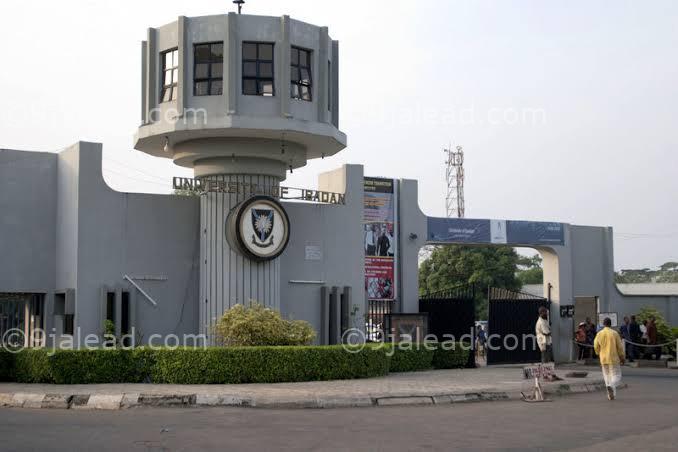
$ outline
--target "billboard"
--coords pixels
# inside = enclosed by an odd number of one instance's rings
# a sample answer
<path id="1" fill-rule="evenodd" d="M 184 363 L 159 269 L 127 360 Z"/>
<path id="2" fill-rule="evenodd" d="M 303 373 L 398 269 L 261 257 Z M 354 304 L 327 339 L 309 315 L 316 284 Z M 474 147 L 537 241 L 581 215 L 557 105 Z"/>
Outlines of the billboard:
<path id="1" fill-rule="evenodd" d="M 528 245 L 564 245 L 564 224 L 555 222 L 544 222 L 453 218 L 440 218 L 428 217 L 427 222 L 427 243 L 493 244 Z"/>
<path id="2" fill-rule="evenodd" d="M 394 300 L 396 292 L 395 284 L 396 276 L 397 240 L 396 213 L 397 205 L 395 183 L 394 179 L 374 178 L 364 177 L 364 188 L 363 229 L 365 264 L 365 288 L 368 300 Z"/>

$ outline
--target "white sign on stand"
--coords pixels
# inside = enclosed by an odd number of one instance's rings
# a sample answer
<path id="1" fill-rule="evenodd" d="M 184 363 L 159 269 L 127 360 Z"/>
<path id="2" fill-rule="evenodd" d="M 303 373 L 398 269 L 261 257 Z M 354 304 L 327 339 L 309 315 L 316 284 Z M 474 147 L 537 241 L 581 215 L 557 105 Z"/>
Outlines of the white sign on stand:
<path id="1" fill-rule="evenodd" d="M 598 325 L 602 326 L 605 318 L 610 318 L 612 327 L 616 327 L 619 326 L 618 321 L 618 316 L 616 312 L 603 312 L 598 314 Z"/>

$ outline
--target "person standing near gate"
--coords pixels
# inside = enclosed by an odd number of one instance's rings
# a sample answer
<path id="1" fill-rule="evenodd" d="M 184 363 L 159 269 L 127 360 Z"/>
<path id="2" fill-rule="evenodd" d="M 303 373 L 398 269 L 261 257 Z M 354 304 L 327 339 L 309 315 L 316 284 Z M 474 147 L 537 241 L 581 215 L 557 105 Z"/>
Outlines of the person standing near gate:
<path id="1" fill-rule="evenodd" d="M 541 352 L 541 362 L 544 363 L 553 362 L 552 341 L 550 326 L 548 318 L 548 309 L 543 306 L 539 308 L 539 317 L 537 321 L 535 329 L 537 338 L 537 343 Z"/>
<path id="2" fill-rule="evenodd" d="M 631 341 L 632 343 L 631 331 L 630 320 L 628 316 L 624 316 L 623 321 L 624 323 L 621 325 L 620 330 L 621 336 L 624 341 L 625 353 L 629 361 L 629 362 L 633 362 L 631 347 L 632 347 Z"/>
<path id="3" fill-rule="evenodd" d="M 632 363 L 636 359 L 637 355 L 637 349 L 635 344 L 639 344 L 642 339 L 642 333 L 639 324 L 637 323 L 636 316 L 632 315 L 630 319 L 629 329 L 631 337 L 631 340 L 633 343 L 629 349 L 630 355 L 627 356 Z"/>
<path id="4" fill-rule="evenodd" d="M 611 318 L 605 318 L 603 322 L 604 327 L 596 336 L 594 342 L 594 348 L 596 353 L 599 357 L 609 400 L 614 400 L 616 396 L 616 389 L 621 380 L 621 366 L 625 361 L 625 351 L 619 334 L 611 328 Z"/>

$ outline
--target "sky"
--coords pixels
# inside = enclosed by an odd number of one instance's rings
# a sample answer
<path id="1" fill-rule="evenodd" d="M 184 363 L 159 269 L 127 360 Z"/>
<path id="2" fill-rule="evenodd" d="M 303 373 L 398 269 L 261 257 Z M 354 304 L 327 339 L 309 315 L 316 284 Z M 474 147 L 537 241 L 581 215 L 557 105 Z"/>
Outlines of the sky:
<path id="1" fill-rule="evenodd" d="M 312 162 L 288 176 L 285 186 L 317 187 L 317 175 L 346 163 L 364 164 L 366 175 L 417 179 L 421 209 L 428 215 L 445 216 L 445 147 L 461 145 L 465 152 L 466 217 L 555 221 L 615 228 L 615 268 L 653 267 L 678 258 L 678 127 L 678 1 L 505 1 L 247 0 L 243 13 L 279 16 L 285 14 L 310 23 L 328 26 L 332 38 L 340 41 L 340 127 L 348 136 L 348 148 L 330 158 Z M 235 10 L 230 0 L 21 1 L 0 2 L 0 148 L 55 152 L 79 140 L 104 143 L 104 179 L 118 191 L 168 193 L 172 176 L 191 176 L 191 171 L 133 150 L 132 136 L 140 123 L 140 45 L 149 26 L 159 26 L 185 16 L 220 14 Z"/>

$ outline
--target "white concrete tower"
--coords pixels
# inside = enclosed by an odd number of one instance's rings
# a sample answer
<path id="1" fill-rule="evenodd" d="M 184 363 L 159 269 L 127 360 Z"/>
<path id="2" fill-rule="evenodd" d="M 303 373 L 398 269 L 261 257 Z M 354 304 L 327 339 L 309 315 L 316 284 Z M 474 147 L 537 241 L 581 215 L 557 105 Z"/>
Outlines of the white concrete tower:
<path id="1" fill-rule="evenodd" d="M 284 17 L 229 14 L 190 18 L 181 16 L 175 22 L 148 30 L 148 38 L 142 44 L 142 122 L 135 137 L 135 148 L 152 155 L 172 159 L 176 164 L 194 169 L 195 177 L 221 190 L 209 190 L 201 196 L 201 231 L 200 330 L 209 335 L 211 325 L 230 306 L 255 300 L 275 308 L 280 306 L 280 265 L 275 253 L 267 254 L 284 240 L 279 227 L 287 216 L 266 198 L 251 205 L 252 222 L 246 218 L 226 220 L 247 200 L 258 194 L 270 194 L 286 176 L 286 171 L 304 166 L 309 159 L 332 155 L 346 147 L 346 136 L 338 128 L 338 42 L 330 39 L 327 29 Z M 249 251 L 226 238 L 237 227 L 248 228 L 253 242 L 259 242 L 261 253 Z M 255 212 L 268 212 L 272 210 L 282 217 L 262 235 L 252 230 Z"/>

